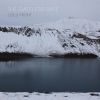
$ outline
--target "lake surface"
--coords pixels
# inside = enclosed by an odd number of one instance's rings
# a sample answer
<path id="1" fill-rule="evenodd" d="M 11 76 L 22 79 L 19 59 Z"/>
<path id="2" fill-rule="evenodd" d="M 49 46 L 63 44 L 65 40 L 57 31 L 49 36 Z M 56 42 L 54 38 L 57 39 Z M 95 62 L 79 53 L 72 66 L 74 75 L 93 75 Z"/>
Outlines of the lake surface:
<path id="1" fill-rule="evenodd" d="M 90 92 L 90 91 L 92 92 L 97 91 L 95 92 L 100 92 L 100 59 L 96 58 L 90 59 L 86 59 L 72 58 L 74 59 L 68 58 L 33 58 L 31 59 L 21 60 L 17 61 L 1 62 L 0 63 L 0 91 L 13 92 L 53 92 Z"/>

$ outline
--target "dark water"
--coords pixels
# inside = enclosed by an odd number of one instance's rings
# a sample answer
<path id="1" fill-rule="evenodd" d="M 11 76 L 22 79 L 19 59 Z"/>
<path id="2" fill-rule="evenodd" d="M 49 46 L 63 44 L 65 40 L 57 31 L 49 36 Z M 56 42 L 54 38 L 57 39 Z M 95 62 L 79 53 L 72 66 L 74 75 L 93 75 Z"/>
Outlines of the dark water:
<path id="1" fill-rule="evenodd" d="M 32 59 L 22 60 L 18 61 L 2 62 L 0 62 L 0 91 L 13 92 L 33 92 L 31 91 L 40 92 L 65 92 L 63 91 L 72 92 L 94 92 L 92 91 L 100 92 L 100 59 L 74 59 L 76 58 L 72 59 L 68 58 L 67 59 L 61 58 L 34 58 Z"/>

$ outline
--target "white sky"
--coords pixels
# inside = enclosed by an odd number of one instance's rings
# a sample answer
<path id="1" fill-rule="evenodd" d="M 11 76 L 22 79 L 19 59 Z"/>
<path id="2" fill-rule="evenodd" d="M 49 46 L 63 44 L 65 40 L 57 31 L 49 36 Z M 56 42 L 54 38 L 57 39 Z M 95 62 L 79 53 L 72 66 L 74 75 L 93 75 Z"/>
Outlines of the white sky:
<path id="1" fill-rule="evenodd" d="M 54 21 L 68 17 L 75 17 L 88 19 L 92 20 L 96 20 L 100 21 L 100 0 L 0 0 L 0 24 L 15 25 L 30 25 L 34 24 L 43 23 L 47 22 Z M 15 7 L 17 7 L 15 11 L 14 9 L 14 14 L 22 14 L 16 11 L 17 10 L 23 10 L 20 8 L 25 8 L 30 7 L 34 9 L 35 11 L 25 11 L 24 13 L 26 14 L 30 12 L 31 12 L 31 16 L 24 16 L 18 15 L 17 17 L 11 16 L 8 15 L 13 13 L 10 10 Z"/>

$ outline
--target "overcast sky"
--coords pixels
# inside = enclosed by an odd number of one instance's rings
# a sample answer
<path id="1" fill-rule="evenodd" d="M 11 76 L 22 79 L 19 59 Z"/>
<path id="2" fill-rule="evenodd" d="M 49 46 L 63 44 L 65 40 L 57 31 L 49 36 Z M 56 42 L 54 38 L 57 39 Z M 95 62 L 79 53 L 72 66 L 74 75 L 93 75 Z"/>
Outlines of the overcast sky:
<path id="1" fill-rule="evenodd" d="M 68 17 L 74 17 L 83 18 L 87 19 L 100 21 L 100 0 L 0 0 L 0 24 L 15 25 L 29 25 L 43 23 L 48 22 L 55 21 Z"/>

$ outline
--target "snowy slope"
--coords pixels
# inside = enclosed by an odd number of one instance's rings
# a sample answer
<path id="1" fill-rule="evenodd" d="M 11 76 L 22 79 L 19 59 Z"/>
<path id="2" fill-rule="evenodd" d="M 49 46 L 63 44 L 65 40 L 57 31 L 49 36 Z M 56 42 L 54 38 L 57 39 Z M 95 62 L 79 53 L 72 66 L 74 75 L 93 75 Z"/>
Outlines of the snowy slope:
<path id="1" fill-rule="evenodd" d="M 53 23 L 40 25 L 36 25 L 28 27 L 7 27 L 6 25 L 6 30 L 4 26 L 0 27 L 0 52 L 7 52 L 12 53 L 10 52 L 18 53 L 22 53 L 22 52 L 31 54 L 39 56 L 49 56 L 54 54 L 58 55 L 75 54 L 81 55 L 84 54 L 93 54 L 99 56 L 100 56 L 100 22 L 95 22 L 86 20 L 78 19 L 66 19 Z"/>

